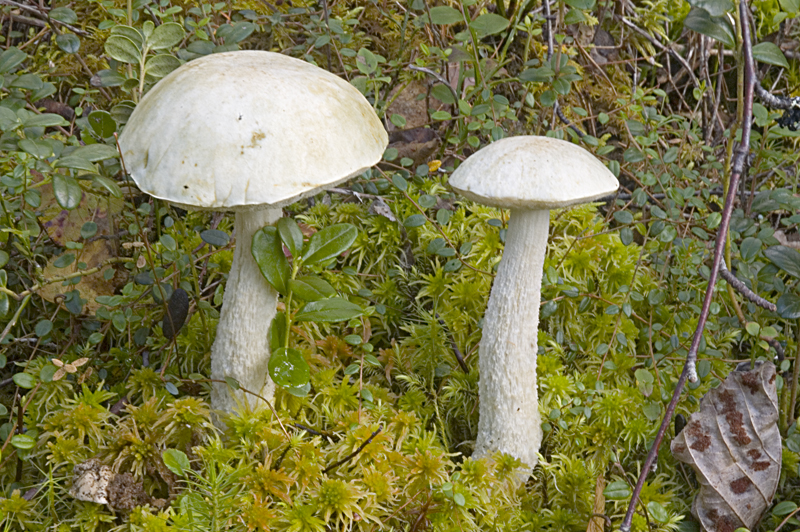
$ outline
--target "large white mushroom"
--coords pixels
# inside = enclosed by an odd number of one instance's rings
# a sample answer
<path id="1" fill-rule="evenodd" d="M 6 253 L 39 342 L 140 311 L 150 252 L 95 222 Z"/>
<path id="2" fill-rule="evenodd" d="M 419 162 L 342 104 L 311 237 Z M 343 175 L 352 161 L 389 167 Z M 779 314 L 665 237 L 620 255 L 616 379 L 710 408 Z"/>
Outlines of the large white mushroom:
<path id="1" fill-rule="evenodd" d="M 479 457 L 498 451 L 513 455 L 531 468 L 535 467 L 542 437 L 538 400 L 536 370 L 540 292 L 549 226 L 549 210 L 587 202 L 609 195 L 618 188 L 618 181 L 610 171 L 587 151 L 571 143 L 546 137 L 520 136 L 497 141 L 473 154 L 453 172 L 450 181 L 451 188 L 477 203 L 511 209 L 503 256 L 493 285 L 485 314 L 479 354 L 479 371 L 480 417 L 474 456 Z"/>
<path id="2" fill-rule="evenodd" d="M 389 139 L 372 107 L 356 88 L 332 74 L 306 62 L 275 53 L 256 51 L 240 51 L 210 55 L 187 63 L 165 77 L 138 104 L 119 139 L 126 168 L 142 191 L 185 208 L 234 211 L 237 241 L 211 357 L 212 379 L 233 378 L 246 388 L 271 400 L 275 387 L 268 375 L 269 350 L 267 332 L 276 311 L 277 293 L 264 279 L 251 253 L 252 237 L 257 230 L 280 219 L 282 207 L 353 177 L 379 161 Z M 215 384 L 211 396 L 213 407 L 230 412 L 236 405 L 225 384 Z M 251 396 L 249 402 L 253 406 L 260 405 Z M 239 401 L 249 401 L 239 392 Z"/>

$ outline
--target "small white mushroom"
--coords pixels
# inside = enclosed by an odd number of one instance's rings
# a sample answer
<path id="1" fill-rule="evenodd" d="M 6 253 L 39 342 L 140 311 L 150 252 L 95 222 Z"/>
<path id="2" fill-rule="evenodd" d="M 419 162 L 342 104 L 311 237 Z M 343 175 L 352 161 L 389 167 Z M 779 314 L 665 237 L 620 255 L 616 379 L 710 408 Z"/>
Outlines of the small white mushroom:
<path id="1" fill-rule="evenodd" d="M 521 136 L 500 140 L 478 151 L 458 167 L 449 179 L 452 188 L 469 199 L 486 205 L 511 209 L 503 256 L 493 285 L 484 320 L 479 357 L 480 418 L 474 456 L 479 457 L 498 451 L 513 455 L 531 468 L 536 465 L 542 434 L 538 402 L 536 370 L 540 293 L 549 224 L 549 210 L 592 201 L 615 192 L 619 183 L 610 171 L 587 151 L 571 143 L 545 137 Z"/>
<path id="2" fill-rule="evenodd" d="M 252 235 L 264 226 L 276 222 L 282 214 L 281 208 L 328 187 L 334 187 L 379 162 L 389 139 L 372 107 L 357 89 L 334 75 L 311 64 L 275 53 L 254 50 L 214 54 L 186 63 L 159 82 L 138 104 L 119 139 L 126 168 L 142 191 L 185 208 L 235 211 L 236 248 L 226 288 L 215 342 L 211 349 L 212 379 L 235 378 L 243 387 L 271 400 L 275 387 L 268 375 L 269 350 L 267 332 L 276 313 L 277 293 L 265 280 L 251 254 Z M 212 407 L 229 412 L 237 405 L 225 383 L 213 385 Z M 260 408 L 262 402 L 238 393 L 239 400 Z"/>

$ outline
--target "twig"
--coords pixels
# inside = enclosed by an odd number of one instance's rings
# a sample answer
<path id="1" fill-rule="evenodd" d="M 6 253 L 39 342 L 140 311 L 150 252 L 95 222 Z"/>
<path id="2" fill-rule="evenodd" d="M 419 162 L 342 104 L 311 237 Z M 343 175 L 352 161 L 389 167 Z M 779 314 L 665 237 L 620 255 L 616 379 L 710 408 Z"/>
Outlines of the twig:
<path id="1" fill-rule="evenodd" d="M 724 259 L 720 264 L 720 274 L 724 280 L 730 284 L 734 288 L 747 299 L 757 305 L 765 309 L 773 312 L 777 312 L 777 308 L 776 305 L 765 299 L 759 296 L 747 287 L 743 282 L 733 275 L 734 274 L 727 269 Z"/>
<path id="2" fill-rule="evenodd" d="M 550 10 L 549 0 L 543 0 L 544 18 L 546 23 L 547 35 L 547 62 L 550 63 L 552 57 L 554 45 L 553 40 L 552 16 Z M 569 127 L 581 138 L 582 138 L 586 135 L 570 121 L 566 118 L 556 97 L 553 103 L 554 112 L 562 122 Z"/>
<path id="3" fill-rule="evenodd" d="M 435 313 L 435 317 L 442 328 L 445 329 L 447 335 L 451 343 L 452 348 L 455 356 L 462 370 L 467 374 L 469 373 L 469 369 L 464 360 L 463 356 L 454 339 L 447 328 L 446 324 L 443 319 L 440 318 L 438 313 Z"/>
<path id="4" fill-rule="evenodd" d="M 420 67 L 415 65 L 409 65 L 408 69 L 412 70 L 422 72 L 431 76 L 435 78 L 439 82 L 447 87 L 450 91 L 454 99 L 454 103 L 457 103 L 459 99 L 458 95 L 455 90 L 445 78 L 436 72 L 430 69 L 424 67 Z M 456 105 L 455 108 L 456 112 L 458 112 L 458 108 Z"/>
<path id="5" fill-rule="evenodd" d="M 382 425 L 379 425 L 378 429 L 374 432 L 353 452 L 348 455 L 344 458 L 338 461 L 324 469 L 321 473 L 325 474 L 339 466 L 345 463 L 360 453 L 368 444 L 372 442 L 375 437 L 382 431 L 383 427 Z"/>
<path id="6" fill-rule="evenodd" d="M 0 0 L 0 4 L 3 4 L 33 13 L 41 17 L 46 18 L 48 22 L 52 23 L 53 22 L 63 26 L 69 29 L 73 32 L 80 35 L 86 36 L 90 35 L 89 33 L 66 23 L 61 22 L 57 20 L 51 19 L 46 11 L 43 11 L 38 8 L 19 3 L 12 0 Z"/>
<path id="7" fill-rule="evenodd" d="M 722 259 L 723 251 L 739 180 L 744 171 L 745 163 L 749 150 L 749 144 L 752 125 L 752 115 L 755 75 L 749 25 L 747 21 L 747 5 L 745 0 L 740 0 L 739 12 L 742 35 L 742 45 L 744 64 L 744 87 L 742 131 L 741 142 L 736 150 L 733 162 L 727 196 L 722 212 L 722 218 L 715 243 L 714 256 L 705 296 L 694 337 L 688 353 L 684 367 L 653 443 L 643 465 L 626 514 L 620 528 L 620 532 L 630 532 L 634 511 L 645 481 L 657 457 L 659 447 L 666 433 L 687 380 L 693 382 L 697 381 L 696 364 L 697 352 L 710 309 L 713 291 Z"/>

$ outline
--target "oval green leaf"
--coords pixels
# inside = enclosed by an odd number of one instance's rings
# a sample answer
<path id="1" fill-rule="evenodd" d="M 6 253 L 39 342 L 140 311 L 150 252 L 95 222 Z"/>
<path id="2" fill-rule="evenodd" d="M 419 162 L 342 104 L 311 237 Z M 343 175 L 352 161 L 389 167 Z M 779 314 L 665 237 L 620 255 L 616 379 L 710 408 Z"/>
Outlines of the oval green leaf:
<path id="1" fill-rule="evenodd" d="M 290 265 L 284 254 L 279 236 L 276 228 L 272 226 L 267 226 L 256 232 L 253 237 L 251 252 L 266 280 L 281 294 L 286 294 L 291 273 Z"/>
<path id="2" fill-rule="evenodd" d="M 175 474 L 182 477 L 185 476 L 185 472 L 190 469 L 190 463 L 186 454 L 179 450 L 175 449 L 168 449 L 163 452 L 162 457 L 164 463 L 169 470 Z"/>
<path id="3" fill-rule="evenodd" d="M 350 247 L 357 237 L 358 233 L 355 227 L 350 224 L 337 224 L 332 226 L 327 227 L 316 233 L 311 237 L 304 255 L 303 263 L 307 265 L 318 264 L 336 256 L 345 251 Z"/>
<path id="4" fill-rule="evenodd" d="M 304 241 L 302 232 L 294 219 L 285 217 L 278 220 L 276 226 L 282 242 L 286 246 L 293 257 L 300 257 Z"/>
<path id="5" fill-rule="evenodd" d="M 363 309 L 359 306 L 344 299 L 336 297 L 317 301 L 309 302 L 298 311 L 295 317 L 296 321 L 327 322 L 336 322 L 345 321 L 359 316 L 363 314 Z"/>
<path id="6" fill-rule="evenodd" d="M 292 291 L 294 295 L 305 301 L 309 302 L 316 301 L 332 297 L 336 294 L 335 289 L 328 283 L 319 277 L 313 276 L 306 276 L 295 279 L 289 281 L 289 287 Z"/>
<path id="7" fill-rule="evenodd" d="M 269 372 L 270 376 L 275 383 L 281 386 L 288 387 L 299 387 L 308 383 L 310 378 L 310 368 L 300 352 L 294 349 L 288 348 L 280 348 L 271 354 L 269 362 Z"/>

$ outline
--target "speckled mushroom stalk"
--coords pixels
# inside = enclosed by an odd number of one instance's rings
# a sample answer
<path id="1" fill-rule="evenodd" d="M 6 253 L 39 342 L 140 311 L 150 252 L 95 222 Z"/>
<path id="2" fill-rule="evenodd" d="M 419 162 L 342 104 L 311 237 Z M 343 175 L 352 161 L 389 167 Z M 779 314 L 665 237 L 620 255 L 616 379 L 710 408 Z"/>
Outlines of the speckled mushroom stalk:
<path id="1" fill-rule="evenodd" d="M 457 168 L 450 178 L 451 187 L 469 199 L 484 204 L 512 210 L 503 255 L 493 286 L 484 319 L 479 356 L 480 418 L 474 456 L 479 457 L 500 451 L 519 459 L 532 469 L 536 464 L 542 437 L 537 388 L 537 341 L 541 285 L 548 235 L 550 210 L 595 200 L 616 191 L 618 183 L 613 174 L 587 151 L 571 143 L 546 137 L 522 136 L 499 140 L 473 154 Z"/>
<path id="2" fill-rule="evenodd" d="M 479 362 L 480 419 L 475 454 L 481 456 L 499 450 L 515 457 L 532 466 L 537 463 L 537 454 L 542 438 L 541 422 L 538 407 L 537 378 L 537 339 L 542 275 L 548 236 L 549 210 L 513 209 L 511 213 L 503 256 L 492 289 L 484 320 Z"/>
<path id="3" fill-rule="evenodd" d="M 252 240 L 255 233 L 264 226 L 274 224 L 282 216 L 282 208 L 261 208 L 235 212 L 236 246 L 224 294 L 216 338 L 211 349 L 211 379 L 224 380 L 226 376 L 236 379 L 242 387 L 271 400 L 275 386 L 268 376 L 269 350 L 267 330 L 277 312 L 278 293 L 265 279 L 251 254 Z M 226 383 L 214 382 L 210 398 L 216 407 L 230 413 L 236 406 L 236 400 L 230 392 Z M 256 406 L 261 400 L 237 391 L 236 396 L 240 402 Z"/>

